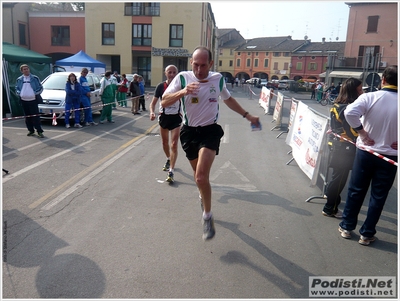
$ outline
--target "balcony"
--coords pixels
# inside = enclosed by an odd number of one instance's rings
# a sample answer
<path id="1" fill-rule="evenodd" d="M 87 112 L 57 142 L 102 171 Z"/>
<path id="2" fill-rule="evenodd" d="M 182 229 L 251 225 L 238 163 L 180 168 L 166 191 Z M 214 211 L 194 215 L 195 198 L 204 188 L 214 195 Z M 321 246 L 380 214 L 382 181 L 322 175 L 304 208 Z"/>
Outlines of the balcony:
<path id="1" fill-rule="evenodd" d="M 160 16 L 160 3 L 125 3 L 125 16 Z"/>

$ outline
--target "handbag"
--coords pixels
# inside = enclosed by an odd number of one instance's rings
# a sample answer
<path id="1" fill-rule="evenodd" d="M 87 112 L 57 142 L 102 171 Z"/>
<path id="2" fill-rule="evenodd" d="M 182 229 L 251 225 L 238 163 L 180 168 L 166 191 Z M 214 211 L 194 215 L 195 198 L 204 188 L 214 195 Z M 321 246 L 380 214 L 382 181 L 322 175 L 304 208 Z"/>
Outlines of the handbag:
<path id="1" fill-rule="evenodd" d="M 35 95 L 35 99 L 38 105 L 39 104 L 43 104 L 43 100 L 40 94 L 36 94 L 38 95 Z"/>

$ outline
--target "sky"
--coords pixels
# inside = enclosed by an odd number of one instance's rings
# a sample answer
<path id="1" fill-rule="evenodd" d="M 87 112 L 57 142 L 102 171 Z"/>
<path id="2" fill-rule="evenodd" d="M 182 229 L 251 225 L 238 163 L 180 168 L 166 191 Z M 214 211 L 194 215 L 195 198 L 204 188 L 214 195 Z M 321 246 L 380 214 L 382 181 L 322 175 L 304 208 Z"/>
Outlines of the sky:
<path id="1" fill-rule="evenodd" d="M 210 2 L 217 27 L 221 29 L 226 28 L 233 28 L 239 31 L 242 36 L 246 39 L 261 37 L 286 36 L 291 35 L 293 40 L 298 40 L 302 39 L 306 36 L 313 42 L 320 42 L 324 36 L 327 41 L 336 41 L 338 36 L 338 41 L 346 41 L 347 28 L 349 13 L 349 7 L 343 1 L 248 1 L 244 0 L 238 1 L 211 1 Z"/>

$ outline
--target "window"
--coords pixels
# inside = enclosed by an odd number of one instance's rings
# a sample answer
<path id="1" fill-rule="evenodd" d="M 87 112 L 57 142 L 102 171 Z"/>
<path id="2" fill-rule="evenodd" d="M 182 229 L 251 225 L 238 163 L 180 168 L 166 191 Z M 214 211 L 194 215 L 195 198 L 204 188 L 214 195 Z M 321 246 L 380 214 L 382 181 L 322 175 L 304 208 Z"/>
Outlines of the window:
<path id="1" fill-rule="evenodd" d="M 233 65 L 233 60 L 230 60 L 229 63 L 229 67 L 232 67 Z"/>
<path id="2" fill-rule="evenodd" d="M 258 54 L 260 53 L 256 52 L 256 56 L 260 55 Z"/>
<path id="3" fill-rule="evenodd" d="M 219 51 L 219 55 L 223 55 L 223 49 L 220 48 Z"/>
<path id="4" fill-rule="evenodd" d="M 237 63 L 236 66 L 239 67 L 240 67 L 241 63 L 241 60 L 239 59 L 237 59 Z"/>
<path id="5" fill-rule="evenodd" d="M 19 45 L 27 45 L 26 40 L 26 25 L 24 24 L 19 23 L 18 25 L 19 27 Z"/>
<path id="6" fill-rule="evenodd" d="M 308 70 L 317 70 L 317 64 L 313 62 L 311 62 L 310 64 L 309 62 Z"/>
<path id="7" fill-rule="evenodd" d="M 276 57 L 280 57 L 281 55 L 281 53 L 279 52 L 273 52 L 273 56 Z"/>
<path id="8" fill-rule="evenodd" d="M 222 60 L 219 60 L 219 65 L 221 68 L 222 64 Z"/>
<path id="9" fill-rule="evenodd" d="M 254 67 L 258 67 L 259 60 L 257 59 L 255 59 L 254 62 Z"/>
<path id="10" fill-rule="evenodd" d="M 230 49 L 230 55 L 233 55 L 234 53 L 234 51 L 233 53 L 234 49 Z"/>
<path id="11" fill-rule="evenodd" d="M 269 54 L 269 52 L 265 52 L 265 55 L 268 56 Z"/>
<path id="12" fill-rule="evenodd" d="M 249 67 L 251 66 L 251 60 L 249 57 L 246 61 L 246 66 Z"/>
<path id="13" fill-rule="evenodd" d="M 378 28 L 378 24 L 379 16 L 369 16 L 368 19 L 367 29 L 367 33 L 375 32 L 376 33 Z"/>
<path id="14" fill-rule="evenodd" d="M 115 24 L 113 23 L 102 23 L 102 45 L 115 45 Z"/>
<path id="15" fill-rule="evenodd" d="M 303 57 L 302 56 L 298 56 L 298 58 L 300 61 Z"/>
<path id="16" fill-rule="evenodd" d="M 284 52 L 283 55 L 285 57 L 289 57 L 290 55 L 290 53 L 288 52 Z"/>
<path id="17" fill-rule="evenodd" d="M 152 25 L 150 24 L 135 24 L 131 25 L 133 26 L 132 32 L 133 34 L 132 45 L 137 46 L 151 46 L 152 42 Z"/>
<path id="18" fill-rule="evenodd" d="M 278 62 L 274 62 L 274 65 L 273 70 L 278 70 Z"/>
<path id="19" fill-rule="evenodd" d="M 251 54 L 251 52 L 248 52 L 247 55 L 250 56 Z"/>
<path id="20" fill-rule="evenodd" d="M 287 70 L 289 69 L 288 66 L 289 68 L 289 63 L 285 62 L 284 64 L 284 68 L 282 69 Z"/>
<path id="21" fill-rule="evenodd" d="M 54 46 L 69 46 L 70 44 L 70 30 L 69 26 L 51 26 L 51 38 L 52 36 L 51 45 Z"/>
<path id="22" fill-rule="evenodd" d="M 125 15 L 130 16 L 138 16 L 142 15 L 149 16 L 159 16 L 160 14 L 160 3 L 155 2 L 149 3 L 137 2 L 133 2 L 131 3 L 125 3 Z"/>
<path id="23" fill-rule="evenodd" d="M 182 47 L 183 45 L 183 25 L 170 25 L 170 39 L 169 46 L 172 47 Z"/>
<path id="24" fill-rule="evenodd" d="M 302 70 L 303 69 L 302 64 L 302 62 L 297 62 L 296 65 L 296 70 Z"/>
<path id="25" fill-rule="evenodd" d="M 137 63 L 138 69 L 138 74 L 142 75 L 145 82 L 145 85 L 148 85 L 151 78 L 151 58 L 149 57 L 138 57 Z"/>
<path id="26" fill-rule="evenodd" d="M 238 55 L 241 55 L 241 52 L 238 52 Z"/>
<path id="27" fill-rule="evenodd" d="M 269 60 L 268 59 L 264 59 L 264 67 L 268 67 L 269 65 Z"/>

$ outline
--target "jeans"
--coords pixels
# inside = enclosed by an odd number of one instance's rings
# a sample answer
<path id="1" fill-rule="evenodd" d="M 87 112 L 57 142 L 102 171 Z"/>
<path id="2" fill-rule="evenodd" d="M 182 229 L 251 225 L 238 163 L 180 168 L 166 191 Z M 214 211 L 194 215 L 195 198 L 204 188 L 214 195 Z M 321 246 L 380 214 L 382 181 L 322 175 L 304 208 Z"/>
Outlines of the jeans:
<path id="1" fill-rule="evenodd" d="M 359 232 L 362 236 L 373 237 L 376 233 L 376 225 L 378 222 L 389 192 L 393 184 L 397 170 L 396 166 L 366 151 L 357 149 L 349 185 L 346 203 L 343 213 L 343 218 L 340 224 L 342 228 L 350 231 L 354 230 L 357 224 L 358 215 L 369 187 L 371 185 L 371 194 L 366 218 Z M 385 156 L 388 158 L 397 162 L 397 156 Z"/>

